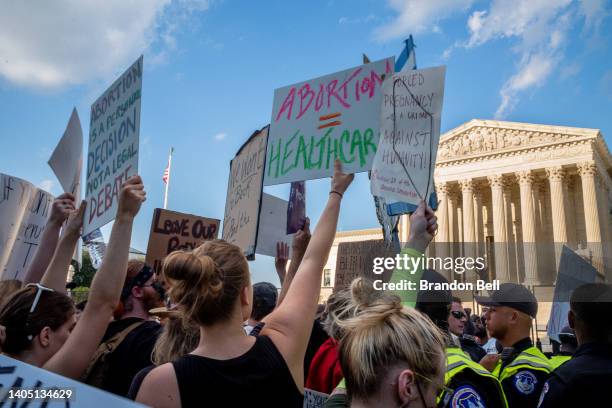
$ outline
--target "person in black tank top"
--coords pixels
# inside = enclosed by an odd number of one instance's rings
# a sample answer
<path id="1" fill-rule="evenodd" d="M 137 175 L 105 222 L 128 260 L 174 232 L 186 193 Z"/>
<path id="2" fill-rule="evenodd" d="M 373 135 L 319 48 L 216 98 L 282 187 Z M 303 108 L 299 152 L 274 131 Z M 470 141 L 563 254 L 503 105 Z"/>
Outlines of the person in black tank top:
<path id="1" fill-rule="evenodd" d="M 168 292 L 172 301 L 185 319 L 200 326 L 200 341 L 198 347 L 191 353 L 154 369 L 145 377 L 135 400 L 153 407 L 232 406 L 250 405 L 255 397 L 262 405 L 274 407 L 299 407 L 303 406 L 304 358 L 317 308 L 322 274 L 335 234 L 342 196 L 353 179 L 353 175 L 342 173 L 340 161 L 336 161 L 330 194 L 327 203 L 311 239 L 307 240 L 308 224 L 294 235 L 292 263 L 299 264 L 282 302 L 263 320 L 265 324 L 259 337 L 247 336 L 241 326 L 251 313 L 253 297 L 247 261 L 239 247 L 221 240 L 208 241 L 192 251 L 176 251 L 166 257 L 162 266 L 161 276 L 170 288 Z"/>
<path id="2" fill-rule="evenodd" d="M 293 380 L 290 372 L 284 359 L 268 336 L 262 335 L 257 337 L 254 346 L 242 356 L 227 360 L 218 360 L 191 354 L 185 355 L 172 363 L 177 379 L 182 407 L 199 407 L 204 405 L 215 406 L 249 406 L 253 401 L 255 396 L 262 405 L 284 407 L 301 407 L 303 403 L 303 396 Z"/>

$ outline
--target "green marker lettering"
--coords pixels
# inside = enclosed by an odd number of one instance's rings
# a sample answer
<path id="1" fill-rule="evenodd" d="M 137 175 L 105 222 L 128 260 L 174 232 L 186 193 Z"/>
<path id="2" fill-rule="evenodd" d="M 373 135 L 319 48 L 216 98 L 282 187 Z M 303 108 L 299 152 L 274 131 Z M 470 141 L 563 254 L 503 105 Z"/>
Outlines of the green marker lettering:
<path id="1" fill-rule="evenodd" d="M 340 140 L 339 147 L 339 152 L 340 160 L 344 163 L 351 163 L 355 161 L 354 155 L 350 161 L 346 159 L 345 154 L 344 156 L 343 146 L 346 141 L 347 145 L 350 141 L 350 131 L 346 130 L 345 129 L 342 133 Z"/>
<path id="2" fill-rule="evenodd" d="M 271 146 L 270 152 L 270 156 L 268 162 L 268 175 L 270 178 L 270 171 L 271 173 L 273 167 L 273 163 L 276 162 L 275 173 L 273 177 L 276 178 L 278 177 L 279 168 L 280 160 L 280 153 L 281 141 L 279 138 L 278 143 L 278 147 L 277 152 L 278 153 L 274 154 L 274 145 Z"/>
<path id="3" fill-rule="evenodd" d="M 294 163 L 294 167 L 297 167 L 299 161 L 301 157 L 304 164 L 303 168 L 305 169 L 309 169 L 310 167 L 308 162 L 307 149 L 306 143 L 304 139 L 304 135 L 300 134 L 299 137 L 298 147 L 295 160 Z"/>
<path id="4" fill-rule="evenodd" d="M 362 168 L 365 164 L 364 152 L 361 134 L 359 130 L 358 129 L 353 132 L 353 135 L 351 145 L 351 154 L 353 154 L 356 147 L 357 147 L 359 151 L 360 165 Z"/>
<path id="5" fill-rule="evenodd" d="M 281 175 L 285 175 L 286 174 L 292 169 L 295 167 L 295 164 L 287 168 L 285 168 L 285 162 L 293 152 L 293 150 L 290 150 L 288 147 L 296 137 L 299 133 L 298 129 L 295 134 L 290 138 L 287 140 L 284 146 L 284 150 L 282 162 L 281 167 Z"/>
<path id="6" fill-rule="evenodd" d="M 332 166 L 338 154 L 337 155 L 338 147 L 338 140 L 334 138 L 331 137 L 330 133 L 333 128 L 330 128 L 326 133 L 325 137 L 327 137 L 327 154 L 326 169 L 330 169 L 330 157 L 333 152 L 333 157 Z M 331 146 L 333 141 L 333 150 Z"/>
<path id="7" fill-rule="evenodd" d="M 375 143 L 374 144 L 372 140 L 374 136 L 374 131 L 370 128 L 369 128 L 365 130 L 364 135 L 364 143 L 365 155 L 368 156 L 369 154 L 368 150 L 369 152 L 368 146 L 371 146 L 372 150 L 372 153 L 375 154 L 376 152 L 377 147 Z"/>

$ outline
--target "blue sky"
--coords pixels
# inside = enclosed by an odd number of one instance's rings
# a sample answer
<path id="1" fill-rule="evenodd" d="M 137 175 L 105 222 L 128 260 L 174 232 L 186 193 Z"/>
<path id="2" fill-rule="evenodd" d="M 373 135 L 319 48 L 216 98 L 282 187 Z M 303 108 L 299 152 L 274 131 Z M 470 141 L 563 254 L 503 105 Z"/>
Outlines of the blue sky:
<path id="1" fill-rule="evenodd" d="M 145 251 L 153 209 L 163 205 L 163 184 L 161 179 L 170 146 L 175 148 L 168 208 L 222 220 L 230 160 L 248 135 L 270 122 L 273 89 L 358 65 L 364 52 L 373 60 L 399 54 L 407 34 L 414 33 L 419 68 L 447 64 L 442 130 L 447 131 L 473 118 L 505 120 L 601 129 L 609 145 L 612 139 L 612 102 L 611 3 L 603 0 L 494 0 L 490 2 L 470 0 L 338 0 L 299 2 L 276 1 L 260 2 L 221 0 L 158 0 L 87 2 L 18 2 L 0 0 L 0 119 L 1 172 L 24 178 L 59 195 L 61 188 L 46 162 L 67 124 L 73 105 L 78 109 L 87 141 L 90 105 L 110 83 L 142 53 L 144 64 L 140 158 L 140 170 L 149 196 L 135 224 L 132 246 Z M 377 222 L 366 176 L 360 173 L 345 198 L 339 224 L 341 230 L 377 227 Z M 308 214 L 316 221 L 327 197 L 329 180 L 307 182 Z M 276 283 L 271 258 L 260 257 L 251 265 L 255 281 L 268 280 Z M 282 185 L 265 191 L 287 198 L 289 189 Z"/>

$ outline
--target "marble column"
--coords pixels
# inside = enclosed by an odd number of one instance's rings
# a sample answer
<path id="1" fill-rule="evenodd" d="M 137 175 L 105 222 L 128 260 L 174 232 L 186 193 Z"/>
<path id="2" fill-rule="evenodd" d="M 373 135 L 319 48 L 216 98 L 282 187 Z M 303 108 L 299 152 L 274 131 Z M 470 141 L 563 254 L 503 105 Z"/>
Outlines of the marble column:
<path id="1" fill-rule="evenodd" d="M 562 167 L 558 166 L 557 167 L 547 168 L 546 171 L 550 186 L 551 203 L 553 234 L 555 244 L 566 244 L 568 240 L 565 203 L 567 202 L 565 195 L 565 189 L 563 185 L 565 180 L 565 171 Z"/>
<path id="2" fill-rule="evenodd" d="M 448 183 L 444 182 L 445 183 L 436 183 L 436 192 L 438 199 L 440 203 L 436 212 L 438 220 L 438 230 L 436 238 L 436 241 L 440 243 L 449 243 L 449 200 L 448 195 L 449 191 L 449 187 Z"/>
<path id="3" fill-rule="evenodd" d="M 478 250 L 481 251 L 483 247 L 485 241 L 484 234 L 484 209 L 483 204 L 482 189 L 478 187 L 474 191 L 473 195 L 474 197 L 474 217 L 475 221 L 476 241 L 478 244 Z"/>
<path id="4" fill-rule="evenodd" d="M 574 196 L 573 192 L 574 186 L 574 181 L 571 175 L 566 175 L 566 179 L 563 184 L 564 190 L 565 204 L 564 202 L 566 218 L 567 226 L 568 243 L 571 248 L 575 248 L 577 241 L 576 237 L 575 216 Z"/>
<path id="5" fill-rule="evenodd" d="M 502 175 L 494 175 L 488 177 L 491 186 L 492 200 L 491 204 L 493 215 L 494 243 L 495 265 L 495 276 L 503 282 L 510 280 L 508 268 L 508 261 L 506 220 L 503 189 L 504 187 L 504 180 Z"/>
<path id="6" fill-rule="evenodd" d="M 602 256 L 602 235 L 600 225 L 599 209 L 597 203 L 596 183 L 597 167 L 594 161 L 588 161 L 578 164 L 578 172 L 581 178 L 583 194 L 583 199 L 585 219 L 585 225 L 587 241 L 587 246 L 591 252 L 594 267 L 602 273 L 605 273 Z"/>
<path id="7" fill-rule="evenodd" d="M 463 215 L 463 242 L 473 244 L 476 240 L 473 197 L 474 193 L 474 185 L 472 179 L 469 179 L 460 181 L 461 191 L 462 191 Z"/>
<path id="8" fill-rule="evenodd" d="M 532 171 L 524 171 L 517 174 L 519 180 L 521 204 L 521 219 L 524 262 L 525 274 L 525 279 L 524 283 L 527 285 L 534 285 L 539 284 L 537 273 L 536 230 L 535 208 L 534 204 L 532 188 L 535 178 Z"/>

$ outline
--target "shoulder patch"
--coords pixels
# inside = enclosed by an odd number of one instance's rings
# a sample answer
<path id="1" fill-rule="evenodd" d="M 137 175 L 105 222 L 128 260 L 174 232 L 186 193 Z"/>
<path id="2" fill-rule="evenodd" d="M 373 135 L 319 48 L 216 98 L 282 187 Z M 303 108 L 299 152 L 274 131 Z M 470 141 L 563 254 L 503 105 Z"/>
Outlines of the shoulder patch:
<path id="1" fill-rule="evenodd" d="M 479 394 L 474 388 L 470 386 L 465 385 L 456 389 L 452 397 L 450 405 L 451 408 L 486 408 L 481 396 Z"/>
<path id="2" fill-rule="evenodd" d="M 525 395 L 530 395 L 535 391 L 536 385 L 538 381 L 535 375 L 529 371 L 519 371 L 514 377 L 514 385 L 518 392 Z"/>
<path id="3" fill-rule="evenodd" d="M 549 386 L 548 382 L 546 382 L 543 387 L 542 393 L 541 393 L 537 407 L 539 408 L 544 400 L 545 396 L 549 390 Z"/>

